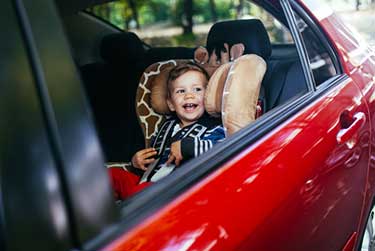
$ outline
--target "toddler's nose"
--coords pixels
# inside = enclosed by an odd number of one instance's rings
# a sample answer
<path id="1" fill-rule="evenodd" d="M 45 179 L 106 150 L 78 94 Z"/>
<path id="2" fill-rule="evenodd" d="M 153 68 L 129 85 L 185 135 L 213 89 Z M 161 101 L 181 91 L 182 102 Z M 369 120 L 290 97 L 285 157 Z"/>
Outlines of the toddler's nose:
<path id="1" fill-rule="evenodd" d="M 185 97 L 184 95 L 185 99 L 190 98 L 194 98 L 195 96 L 196 95 L 192 92 L 186 92 Z"/>

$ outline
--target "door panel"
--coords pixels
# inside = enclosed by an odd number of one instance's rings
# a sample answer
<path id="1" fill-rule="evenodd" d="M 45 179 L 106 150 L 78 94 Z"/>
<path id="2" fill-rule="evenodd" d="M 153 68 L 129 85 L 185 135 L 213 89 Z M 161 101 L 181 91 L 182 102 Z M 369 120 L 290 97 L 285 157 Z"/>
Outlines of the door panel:
<path id="1" fill-rule="evenodd" d="M 371 129 L 370 136 L 372 140 L 370 146 L 369 168 L 366 191 L 366 198 L 365 198 L 361 221 L 363 227 L 366 222 L 369 211 L 374 199 L 373 196 L 375 193 L 375 169 L 375 148 L 374 144 L 375 140 L 375 133 L 374 129 L 375 117 L 375 57 L 374 51 L 367 48 L 368 45 L 358 36 L 347 27 L 338 16 L 332 16 L 321 20 L 321 25 L 327 32 L 331 36 L 331 40 L 336 44 L 337 51 L 341 56 L 344 70 L 351 78 L 361 91 L 368 105 L 369 115 L 368 123 L 371 123 Z M 363 229 L 358 228 L 358 232 L 360 235 Z M 309 5 L 313 3 L 312 1 Z"/>

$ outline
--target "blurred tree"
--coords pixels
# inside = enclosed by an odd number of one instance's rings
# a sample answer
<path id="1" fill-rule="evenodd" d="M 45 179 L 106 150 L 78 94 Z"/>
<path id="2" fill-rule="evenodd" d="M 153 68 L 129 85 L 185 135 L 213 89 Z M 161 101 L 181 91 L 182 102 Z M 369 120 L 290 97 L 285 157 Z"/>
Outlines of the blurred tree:
<path id="1" fill-rule="evenodd" d="M 124 26 L 126 30 L 129 30 L 129 24 L 131 20 L 132 13 L 125 2 L 124 1 L 123 5 L 121 12 L 121 18 L 122 16 Z"/>
<path id="2" fill-rule="evenodd" d="M 239 19 L 243 14 L 244 1 L 243 0 L 239 0 L 237 5 L 236 8 L 236 19 Z"/>
<path id="3" fill-rule="evenodd" d="M 161 21 L 165 21 L 169 19 L 172 11 L 172 8 L 170 4 L 170 0 L 151 0 L 146 2 L 148 3 L 144 5 L 149 8 L 150 12 L 148 13 L 147 13 L 153 20 L 153 22 Z"/>
<path id="4" fill-rule="evenodd" d="M 140 29 L 140 27 L 138 15 L 138 6 L 136 4 L 135 0 L 127 0 L 127 2 L 132 12 L 133 17 L 133 21 L 134 20 L 136 24 L 136 28 L 139 29 Z"/>
<path id="5" fill-rule="evenodd" d="M 216 22 L 218 18 L 217 11 L 216 12 L 216 7 L 215 0 L 209 0 L 211 15 L 211 20 L 214 22 Z"/>
<path id="6" fill-rule="evenodd" d="M 193 32 L 193 0 L 183 0 L 184 2 L 184 13 L 182 17 L 183 21 L 182 19 L 183 34 L 192 34 Z"/>

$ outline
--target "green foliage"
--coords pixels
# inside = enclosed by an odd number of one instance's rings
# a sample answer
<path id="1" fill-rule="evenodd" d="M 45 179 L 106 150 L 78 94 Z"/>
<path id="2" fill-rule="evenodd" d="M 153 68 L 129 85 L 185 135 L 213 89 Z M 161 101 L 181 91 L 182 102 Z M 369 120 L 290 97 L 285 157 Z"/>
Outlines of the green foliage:
<path id="1" fill-rule="evenodd" d="M 203 23 L 212 22 L 212 15 L 209 0 L 194 0 L 194 7 L 193 11 L 194 15 L 193 17 L 196 24 Z M 234 17 L 235 10 L 232 1 L 226 0 L 215 0 L 216 8 L 217 15 L 219 19 L 228 19 Z M 181 17 L 184 15 L 183 0 L 177 0 L 175 4 L 172 8 L 173 17 L 171 21 L 177 25 L 181 25 L 182 23 Z M 234 11 L 227 11 L 232 10 Z"/>
<path id="2" fill-rule="evenodd" d="M 180 26 L 182 25 L 182 18 L 184 14 L 183 0 L 135 0 L 138 13 L 140 26 L 143 26 L 153 24 L 160 22 L 169 22 L 172 24 Z M 128 23 L 133 19 L 133 12 L 129 4 L 128 0 L 117 0 L 119 1 L 98 5 L 88 10 L 108 21 L 121 28 L 126 28 Z M 195 24 L 211 22 L 213 17 L 212 16 L 209 0 L 194 0 L 193 18 Z M 236 7 L 237 1 L 231 0 L 215 0 L 216 11 L 218 19 L 225 19 L 234 18 L 236 15 Z M 245 8 L 249 13 L 249 8 Z"/>
<path id="3" fill-rule="evenodd" d="M 187 46 L 194 47 L 196 46 L 196 35 L 192 34 L 181 34 L 183 35 L 178 35 L 174 37 L 173 38 L 173 44 L 178 45 L 183 44 Z"/>
<path id="4" fill-rule="evenodd" d="M 182 24 L 182 18 L 184 15 L 184 0 L 134 0 L 136 4 L 136 10 L 138 14 L 138 22 L 141 28 L 140 30 L 136 30 L 137 34 L 148 43 L 152 45 L 167 46 L 196 46 L 205 44 L 205 35 L 199 33 L 195 34 L 183 35 L 178 34 Z M 269 20 L 262 9 L 254 5 L 250 5 L 249 1 L 244 1 L 243 9 L 239 12 L 237 8 L 240 2 L 239 0 L 215 0 L 215 10 L 218 20 L 233 19 L 239 16 L 256 16 L 261 18 L 264 22 L 272 37 L 279 38 L 283 34 L 273 26 L 272 20 Z M 127 30 L 134 30 L 135 17 L 130 5 L 130 0 L 119 0 L 119 1 L 98 5 L 88 10 L 92 12 L 120 28 Z M 209 24 L 213 22 L 213 15 L 209 0 L 194 0 L 193 5 L 193 19 L 195 25 L 202 24 Z M 175 29 L 171 32 L 169 28 Z"/>
<path id="5" fill-rule="evenodd" d="M 152 24 L 156 22 L 164 21 L 168 20 L 171 14 L 170 1 L 168 0 L 152 0 L 145 4 L 139 9 L 140 23 L 142 26 Z"/>
<path id="6" fill-rule="evenodd" d="M 182 25 L 182 18 L 184 14 L 184 11 L 183 0 L 177 0 L 173 6 L 171 6 L 172 16 L 171 14 L 171 19 L 170 21 L 174 24 L 180 26 Z M 194 10 L 193 11 L 194 13 Z"/>

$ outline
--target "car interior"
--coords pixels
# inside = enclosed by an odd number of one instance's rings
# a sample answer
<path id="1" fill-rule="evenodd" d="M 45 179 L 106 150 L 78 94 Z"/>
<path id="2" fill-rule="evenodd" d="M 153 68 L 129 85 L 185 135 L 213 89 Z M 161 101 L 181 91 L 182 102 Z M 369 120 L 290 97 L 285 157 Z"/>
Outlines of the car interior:
<path id="1" fill-rule="evenodd" d="M 157 62 L 173 59 L 194 59 L 194 50 L 198 47 L 180 46 L 155 47 L 147 44 L 134 32 L 121 30 L 82 8 L 88 6 L 86 2 L 86 5 L 78 5 L 67 8 L 62 4 L 58 5 L 72 53 L 82 80 L 83 86 L 90 104 L 105 158 L 108 163 L 129 161 L 135 152 L 144 147 L 144 137 L 140 127 L 135 109 L 135 101 L 137 88 L 141 77 L 145 69 L 150 65 Z M 205 46 L 210 51 L 216 44 L 225 42 L 231 45 L 242 42 L 245 46 L 245 54 L 255 54 L 263 58 L 268 66 L 263 79 L 259 98 L 264 114 L 307 93 L 309 89 L 295 44 L 291 41 L 284 43 L 271 43 L 268 31 L 271 27 L 265 27 L 265 21 L 255 17 L 248 19 L 233 20 L 223 22 L 219 21 L 212 25 L 208 32 Z M 277 11 L 270 9 L 271 15 L 287 28 L 288 24 L 281 9 Z M 266 10 L 268 6 L 263 6 Z M 332 68 L 331 64 L 326 64 Z M 326 78 L 318 82 L 323 82 Z"/>

